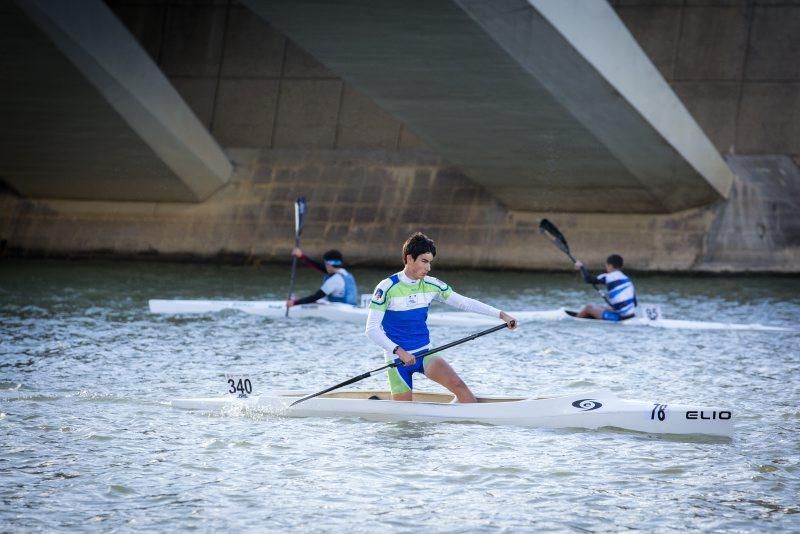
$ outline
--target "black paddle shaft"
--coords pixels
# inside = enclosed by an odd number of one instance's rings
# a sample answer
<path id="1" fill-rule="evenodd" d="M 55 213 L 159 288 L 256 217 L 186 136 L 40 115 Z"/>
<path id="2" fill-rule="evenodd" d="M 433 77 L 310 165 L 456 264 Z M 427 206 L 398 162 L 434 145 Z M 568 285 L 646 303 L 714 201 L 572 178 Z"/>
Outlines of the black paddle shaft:
<path id="1" fill-rule="evenodd" d="M 563 252 L 569 257 L 573 264 L 577 262 L 571 253 L 569 247 L 565 238 L 555 225 L 546 219 L 542 219 L 539 226 L 540 232 L 547 237 Z M 607 304 L 613 308 L 613 306 L 607 297 L 597 286 L 593 281 L 591 285 Z M 582 266 L 580 269 L 584 279 L 591 279 L 586 269 Z"/>
<path id="2" fill-rule="evenodd" d="M 357 382 L 367 378 L 378 372 L 403 365 L 405 365 L 401 362 L 393 362 L 349 379 L 345 381 L 323 390 L 306 396 L 299 399 L 290 404 L 290 407 L 300 403 L 340 388 Z M 415 357 L 421 359 L 431 355 L 475 339 L 508 327 L 508 324 L 504 323 L 491 328 L 436 348 L 431 349 Z"/>

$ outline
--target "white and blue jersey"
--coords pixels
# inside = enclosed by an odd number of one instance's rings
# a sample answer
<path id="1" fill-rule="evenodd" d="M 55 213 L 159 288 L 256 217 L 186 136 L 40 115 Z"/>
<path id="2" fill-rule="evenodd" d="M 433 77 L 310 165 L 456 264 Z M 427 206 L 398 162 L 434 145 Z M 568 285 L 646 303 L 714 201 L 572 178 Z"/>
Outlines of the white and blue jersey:
<path id="1" fill-rule="evenodd" d="M 445 303 L 452 293 L 452 289 L 445 283 L 433 277 L 426 276 L 421 280 L 409 280 L 401 273 L 397 273 L 379 283 L 373 295 L 369 309 L 383 312 L 381 327 L 386 336 L 395 344 L 408 350 L 415 350 L 427 347 L 431 343 L 426 321 L 430 304 L 435 300 Z"/>
<path id="2" fill-rule="evenodd" d="M 365 333 L 371 340 L 384 349 L 386 360 L 399 362 L 393 352 L 398 346 L 409 352 L 419 355 L 430 347 L 430 336 L 427 324 L 428 308 L 433 301 L 439 301 L 462 310 L 499 318 L 500 310 L 454 292 L 448 284 L 431 276 L 426 276 L 421 280 L 412 280 L 401 271 L 382 281 L 377 286 L 370 302 Z M 439 355 L 433 355 L 428 358 L 421 358 L 412 366 L 401 366 L 389 369 L 388 375 L 390 388 L 393 394 L 407 392 L 413 389 L 412 375 L 416 372 L 424 372 L 425 366 Z"/>
<path id="3" fill-rule="evenodd" d="M 332 302 L 343 303 L 354 305 L 357 303 L 358 293 L 355 277 L 343 268 L 340 268 L 336 273 L 326 274 L 323 278 L 323 284 L 320 289 L 327 297 L 328 301 Z"/>
<path id="4" fill-rule="evenodd" d="M 635 290 L 633 283 L 622 271 L 617 270 L 610 273 L 599 274 L 596 278 L 597 283 L 603 283 L 606 287 L 607 297 L 613 308 L 613 311 L 619 314 L 622 318 L 633 315 L 637 302 Z"/>

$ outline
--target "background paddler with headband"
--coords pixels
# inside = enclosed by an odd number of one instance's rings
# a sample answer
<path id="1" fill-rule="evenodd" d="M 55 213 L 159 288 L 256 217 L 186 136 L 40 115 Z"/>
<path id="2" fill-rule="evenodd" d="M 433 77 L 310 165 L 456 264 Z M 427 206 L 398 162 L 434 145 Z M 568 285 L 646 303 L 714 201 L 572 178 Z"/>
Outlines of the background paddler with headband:
<path id="1" fill-rule="evenodd" d="M 330 302 L 345 303 L 353 305 L 357 305 L 358 292 L 355 277 L 344 268 L 344 262 L 342 254 L 337 250 L 328 250 L 323 256 L 323 262 L 316 261 L 306 256 L 300 248 L 295 247 L 292 251 L 292 255 L 300 259 L 302 263 L 323 273 L 323 285 L 312 295 L 297 299 L 292 297 L 287 300 L 287 308 L 299 304 L 309 304 L 325 298 Z"/>

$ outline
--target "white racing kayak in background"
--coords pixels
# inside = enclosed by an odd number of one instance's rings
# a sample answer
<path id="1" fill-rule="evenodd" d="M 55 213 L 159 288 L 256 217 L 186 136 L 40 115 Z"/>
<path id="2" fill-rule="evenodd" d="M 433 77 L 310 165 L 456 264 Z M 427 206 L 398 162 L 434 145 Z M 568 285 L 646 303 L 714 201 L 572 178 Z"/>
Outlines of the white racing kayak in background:
<path id="1" fill-rule="evenodd" d="M 285 301 L 278 300 L 262 301 L 214 300 L 164 300 L 154 299 L 149 301 L 149 308 L 151 313 L 162 314 L 197 314 L 216 313 L 228 310 L 235 310 L 250 314 L 276 319 L 285 318 L 286 308 Z M 289 318 L 298 318 L 320 317 L 332 320 L 352 322 L 365 322 L 367 309 L 346 304 L 323 302 L 311 304 L 297 305 L 290 308 Z"/>
<path id="2" fill-rule="evenodd" d="M 541 314 L 552 314 L 552 320 L 569 320 L 589 324 L 597 324 L 613 326 L 643 326 L 670 329 L 715 330 L 744 330 L 767 331 L 794 331 L 788 328 L 764 325 L 757 323 L 748 324 L 705 321 L 679 320 L 663 318 L 659 310 L 657 314 L 653 315 L 642 312 L 631 318 L 619 322 L 581 318 L 576 317 L 576 312 L 562 309 L 545 312 L 532 312 L 540 315 L 538 320 L 547 320 L 541 318 Z M 526 314 L 531 312 L 520 312 L 520 321 L 525 320 Z"/>
<path id="3" fill-rule="evenodd" d="M 281 416 L 302 417 L 358 417 L 371 420 L 388 421 L 465 422 L 547 428 L 582 428 L 586 429 L 613 428 L 657 434 L 733 436 L 733 412 L 728 408 L 623 400 L 607 389 L 552 397 L 494 397 L 480 396 L 477 404 L 451 403 L 453 396 L 449 394 L 425 393 L 414 392 L 414 402 L 401 402 L 391 401 L 386 391 L 343 391 L 326 394 L 289 407 L 292 402 L 304 396 L 307 392 L 280 391 L 267 393 L 259 396 L 172 399 L 171 407 L 190 410 L 214 411 L 228 409 L 241 409 Z"/>
<path id="4" fill-rule="evenodd" d="M 562 309 L 535 311 L 513 311 L 508 313 L 523 323 L 543 321 L 572 321 L 580 323 L 618 327 L 645 326 L 670 329 L 716 330 L 792 331 L 792 329 L 758 324 L 745 324 L 718 322 L 664 319 L 658 306 L 643 306 L 639 308 L 637 316 L 624 321 L 616 322 L 576 318 L 570 310 Z M 155 299 L 149 301 L 150 312 L 160 314 L 196 314 L 215 313 L 227 310 L 234 310 L 275 319 L 285 318 L 285 301 L 276 300 L 264 301 L 211 300 L 165 300 Z M 322 301 L 313 304 L 299 305 L 292 307 L 289 314 L 290 318 L 323 318 L 329 320 L 365 324 L 368 308 L 338 303 L 330 303 Z M 431 326 L 465 326 L 469 327 L 490 326 L 497 324 L 497 319 L 473 313 L 459 312 L 430 312 L 426 323 Z"/>

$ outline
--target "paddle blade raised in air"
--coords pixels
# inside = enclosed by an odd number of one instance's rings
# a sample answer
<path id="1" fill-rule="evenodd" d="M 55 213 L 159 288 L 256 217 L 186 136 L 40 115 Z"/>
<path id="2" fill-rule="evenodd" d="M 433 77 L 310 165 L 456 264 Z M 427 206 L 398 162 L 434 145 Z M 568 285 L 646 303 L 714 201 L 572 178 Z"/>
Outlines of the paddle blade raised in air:
<path id="1" fill-rule="evenodd" d="M 304 197 L 299 197 L 295 203 L 295 221 L 296 237 L 300 236 L 303 228 L 306 209 L 306 201 Z"/>
<path id="2" fill-rule="evenodd" d="M 566 254 L 570 254 L 569 247 L 564 237 L 555 225 L 546 219 L 542 219 L 539 226 L 540 232 L 553 242 L 556 246 Z"/>

